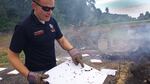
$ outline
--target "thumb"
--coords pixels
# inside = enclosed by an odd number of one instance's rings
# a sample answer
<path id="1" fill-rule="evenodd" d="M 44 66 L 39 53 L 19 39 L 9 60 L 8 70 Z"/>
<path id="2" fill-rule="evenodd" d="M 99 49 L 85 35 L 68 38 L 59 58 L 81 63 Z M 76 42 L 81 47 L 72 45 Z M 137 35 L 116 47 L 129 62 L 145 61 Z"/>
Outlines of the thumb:
<path id="1" fill-rule="evenodd" d="M 42 74 L 41 78 L 44 79 L 46 79 L 50 76 L 47 74 Z"/>
<path id="2" fill-rule="evenodd" d="M 47 81 L 42 81 L 41 84 L 51 84 Z"/>
<path id="3" fill-rule="evenodd" d="M 81 67 L 84 67 L 84 64 L 82 60 L 81 59 L 77 59 L 78 63 L 80 63 Z"/>

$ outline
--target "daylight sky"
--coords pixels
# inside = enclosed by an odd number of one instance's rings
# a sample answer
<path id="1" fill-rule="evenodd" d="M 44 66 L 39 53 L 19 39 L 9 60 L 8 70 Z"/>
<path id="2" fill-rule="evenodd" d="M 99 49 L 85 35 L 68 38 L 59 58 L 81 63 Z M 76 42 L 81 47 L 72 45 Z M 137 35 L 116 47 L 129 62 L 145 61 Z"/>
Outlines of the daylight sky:
<path id="1" fill-rule="evenodd" d="M 149 11 L 150 13 L 150 0 L 95 0 L 96 2 L 96 7 L 101 9 L 103 13 L 104 11 L 105 13 L 105 8 L 107 7 L 109 8 L 109 12 L 115 14 L 128 14 L 130 16 L 134 17 L 138 17 L 140 13 L 144 13 L 144 15 L 146 11 Z"/>

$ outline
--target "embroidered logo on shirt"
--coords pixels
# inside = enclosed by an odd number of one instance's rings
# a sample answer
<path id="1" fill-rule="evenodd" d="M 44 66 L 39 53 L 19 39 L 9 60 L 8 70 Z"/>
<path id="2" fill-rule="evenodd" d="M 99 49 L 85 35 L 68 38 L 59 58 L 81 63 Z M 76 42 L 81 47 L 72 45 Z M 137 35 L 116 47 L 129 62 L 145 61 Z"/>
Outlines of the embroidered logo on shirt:
<path id="1" fill-rule="evenodd" d="M 51 32 L 55 32 L 55 29 L 53 25 L 51 24 L 49 24 L 50 30 Z"/>
<path id="2" fill-rule="evenodd" d="M 44 30 L 41 30 L 34 32 L 34 36 L 39 36 L 44 34 Z"/>

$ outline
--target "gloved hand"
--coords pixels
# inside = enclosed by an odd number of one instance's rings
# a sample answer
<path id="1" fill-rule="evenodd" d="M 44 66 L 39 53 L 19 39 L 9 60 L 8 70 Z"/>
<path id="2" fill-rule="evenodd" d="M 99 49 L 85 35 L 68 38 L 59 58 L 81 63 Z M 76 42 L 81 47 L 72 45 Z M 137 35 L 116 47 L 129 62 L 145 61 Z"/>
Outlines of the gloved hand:
<path id="1" fill-rule="evenodd" d="M 49 75 L 45 74 L 41 74 L 34 72 L 29 72 L 27 79 L 29 82 L 29 84 L 50 84 L 46 81 L 43 81 L 43 79 L 45 79 L 49 77 Z"/>
<path id="2" fill-rule="evenodd" d="M 68 52 L 72 58 L 72 59 L 74 63 L 74 64 L 78 65 L 80 63 L 83 68 L 84 66 L 82 59 L 82 55 L 80 51 L 78 49 L 74 48 L 68 51 Z"/>

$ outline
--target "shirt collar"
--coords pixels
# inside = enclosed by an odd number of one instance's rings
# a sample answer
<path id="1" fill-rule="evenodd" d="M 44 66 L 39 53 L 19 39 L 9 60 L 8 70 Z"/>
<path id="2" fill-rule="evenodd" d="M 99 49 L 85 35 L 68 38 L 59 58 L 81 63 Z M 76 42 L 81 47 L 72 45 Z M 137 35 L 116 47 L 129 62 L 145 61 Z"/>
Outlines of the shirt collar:
<path id="1" fill-rule="evenodd" d="M 31 16 L 32 16 L 34 21 L 35 21 L 36 24 L 43 25 L 47 22 L 43 21 L 39 21 L 39 19 L 35 16 L 34 11 L 32 11 Z"/>
<path id="2" fill-rule="evenodd" d="M 45 24 L 45 21 L 39 21 L 43 24 Z"/>

